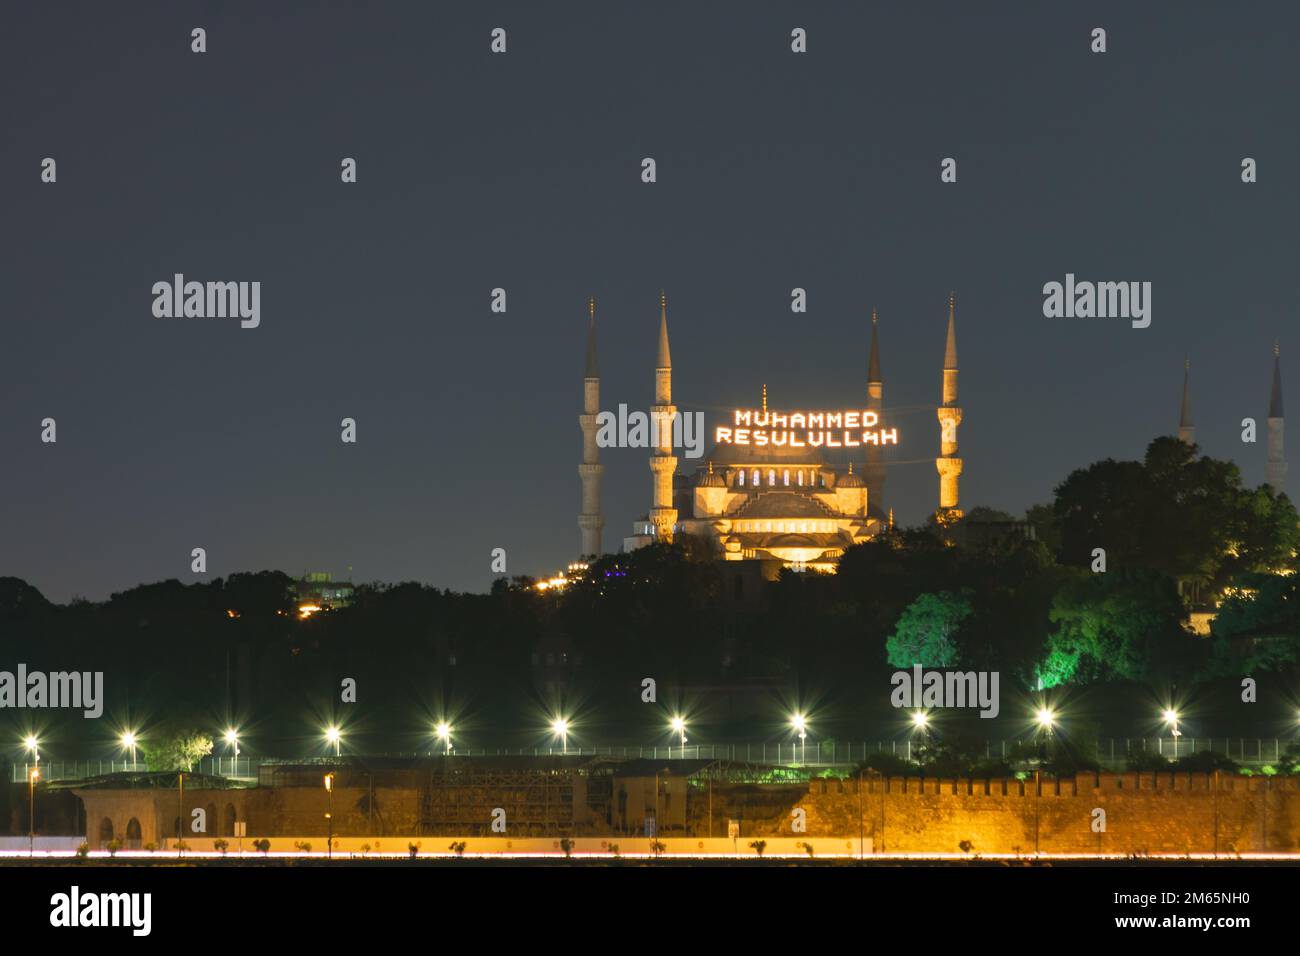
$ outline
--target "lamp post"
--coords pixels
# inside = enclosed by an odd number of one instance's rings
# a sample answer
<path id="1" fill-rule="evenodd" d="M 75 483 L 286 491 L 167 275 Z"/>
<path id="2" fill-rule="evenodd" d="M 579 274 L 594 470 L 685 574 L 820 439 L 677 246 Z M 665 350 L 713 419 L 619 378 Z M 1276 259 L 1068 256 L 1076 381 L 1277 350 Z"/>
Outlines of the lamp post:
<path id="1" fill-rule="evenodd" d="M 1182 735 L 1178 727 L 1180 717 L 1176 710 L 1172 709 L 1166 709 L 1162 715 L 1163 719 L 1171 728 L 1171 735 L 1173 739 L 1174 747 L 1174 760 L 1178 760 L 1178 738 Z"/>
<path id="2" fill-rule="evenodd" d="M 1046 742 L 1044 748 L 1050 758 L 1050 751 L 1051 741 L 1054 735 L 1055 715 L 1051 708 L 1043 707 L 1036 712 L 1035 719 L 1036 723 L 1043 735 Z"/>
<path id="3" fill-rule="evenodd" d="M 325 729 L 324 735 L 327 742 L 333 744 L 335 756 L 339 758 L 341 747 L 341 730 L 336 726 L 330 726 Z"/>
<path id="4" fill-rule="evenodd" d="M 32 753 L 34 765 L 39 768 L 40 755 L 39 750 L 39 740 L 33 735 L 28 735 L 24 740 L 24 746 Z"/>
<path id="5" fill-rule="evenodd" d="M 129 750 L 131 756 L 133 773 L 137 768 L 137 745 L 138 741 L 134 732 L 127 731 L 121 735 L 121 743 L 123 748 Z"/>
<path id="6" fill-rule="evenodd" d="M 552 732 L 561 739 L 562 745 L 562 753 L 567 755 L 567 739 L 569 727 L 569 722 L 564 718 L 558 718 L 552 722 Z"/>
<path id="7" fill-rule="evenodd" d="M 449 755 L 451 751 L 451 738 L 452 728 L 446 721 L 437 723 L 435 727 L 435 734 L 438 739 L 444 743 L 445 747 L 444 754 Z"/>
<path id="8" fill-rule="evenodd" d="M 40 777 L 40 773 L 38 768 L 33 768 L 29 773 L 29 855 L 34 857 L 34 793 L 36 784 Z"/>
<path id="9" fill-rule="evenodd" d="M 230 728 L 225 732 L 224 737 L 225 742 L 233 749 L 232 775 L 237 773 L 237 763 L 240 752 L 238 741 L 238 732 L 234 728 Z"/>
<path id="10" fill-rule="evenodd" d="M 796 713 L 791 718 L 791 725 L 797 734 L 801 744 L 800 761 L 801 765 L 806 764 L 806 746 L 807 728 L 806 717 L 801 713 Z"/>
<path id="11" fill-rule="evenodd" d="M 684 718 L 678 716 L 672 718 L 670 724 L 671 730 L 679 735 L 682 752 L 682 758 L 685 759 L 685 747 L 687 742 Z"/>
<path id="12" fill-rule="evenodd" d="M 334 777 L 334 773 L 332 772 L 325 775 L 324 780 L 324 785 L 328 795 L 328 809 L 326 815 L 328 829 L 327 834 L 327 859 L 332 860 L 332 834 L 333 830 L 332 809 L 332 800 Z"/>

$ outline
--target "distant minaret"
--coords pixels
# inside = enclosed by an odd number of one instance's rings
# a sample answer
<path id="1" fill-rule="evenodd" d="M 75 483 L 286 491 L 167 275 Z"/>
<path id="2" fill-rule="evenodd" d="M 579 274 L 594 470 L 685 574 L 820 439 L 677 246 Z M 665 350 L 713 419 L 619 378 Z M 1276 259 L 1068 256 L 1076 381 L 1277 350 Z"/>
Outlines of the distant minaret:
<path id="1" fill-rule="evenodd" d="M 657 361 L 655 375 L 655 403 L 651 408 L 652 427 L 658 432 L 654 436 L 654 452 L 649 463 L 653 478 L 653 502 L 649 515 L 656 538 L 671 542 L 678 513 L 673 506 L 673 478 L 678 460 L 673 456 L 673 422 L 677 409 L 672 405 L 671 384 L 671 363 L 666 315 L 666 297 L 661 289 L 661 321 L 659 331 Z"/>
<path id="2" fill-rule="evenodd" d="M 882 445 L 867 445 L 864 477 L 868 490 L 868 507 L 870 512 L 883 514 L 885 474 Z M 868 395 L 867 409 L 877 414 L 883 425 L 883 390 L 877 334 L 877 313 L 873 307 L 871 318 L 871 339 L 867 388 Z"/>
<path id="3" fill-rule="evenodd" d="M 955 332 L 955 296 L 950 293 L 949 302 L 949 317 L 943 375 L 943 403 L 937 410 L 937 416 L 941 426 L 941 455 L 936 460 L 936 467 L 940 477 L 939 508 L 938 517 L 954 520 L 961 517 L 959 506 L 959 479 L 963 465 L 962 459 L 958 457 L 958 427 L 962 420 L 962 411 L 958 404 L 958 369 Z"/>
<path id="4" fill-rule="evenodd" d="M 1195 445 L 1195 429 L 1192 417 L 1190 390 L 1190 359 L 1185 357 L 1185 371 L 1178 436 L 1180 440 L 1189 445 Z"/>
<path id="5" fill-rule="evenodd" d="M 1281 494 L 1285 492 L 1288 467 L 1284 457 L 1284 416 L 1280 364 L 1280 346 L 1275 342 L 1274 349 L 1275 360 L 1271 388 L 1270 404 L 1267 422 L 1268 430 L 1268 456 L 1266 466 L 1266 482 L 1276 494 Z"/>
<path id="6" fill-rule="evenodd" d="M 601 542 L 604 521 L 601 512 L 601 484 L 603 467 L 599 462 L 599 452 L 597 442 L 597 421 L 600 408 L 600 382 L 597 364 L 595 321 L 595 297 L 589 299 L 589 324 L 586 341 L 586 356 L 583 395 L 583 411 L 579 419 L 583 435 L 583 460 L 579 467 L 582 487 L 582 508 L 578 522 L 581 532 L 581 555 L 586 556 L 597 556 L 603 553 Z"/>

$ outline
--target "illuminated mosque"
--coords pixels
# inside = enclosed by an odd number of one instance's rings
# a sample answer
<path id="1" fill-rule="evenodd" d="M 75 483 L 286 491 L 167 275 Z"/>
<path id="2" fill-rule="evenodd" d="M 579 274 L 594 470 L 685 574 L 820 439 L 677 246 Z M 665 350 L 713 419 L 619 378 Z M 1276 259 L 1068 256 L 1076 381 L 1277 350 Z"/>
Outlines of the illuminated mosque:
<path id="1" fill-rule="evenodd" d="M 714 446 L 690 475 L 680 470 L 674 450 L 672 371 L 665 297 L 661 294 L 652 422 L 650 468 L 652 480 L 650 508 L 622 541 L 625 552 L 686 533 L 711 542 L 722 559 L 756 568 L 768 579 L 783 569 L 833 571 L 843 551 L 892 527 L 892 511 L 885 507 L 885 446 L 898 444 L 897 428 L 886 427 L 876 314 L 873 310 L 865 400 L 859 408 L 829 411 L 769 409 L 765 385 L 759 408 L 734 410 L 728 421 L 713 428 Z M 590 301 L 582 411 L 583 457 L 579 470 L 582 485 L 581 552 L 585 557 L 602 554 L 601 465 L 599 461 L 600 385 L 596 351 L 595 300 Z M 944 525 L 960 518 L 958 483 L 963 463 L 958 454 L 957 431 L 963 415 L 958 403 L 955 299 L 950 295 L 941 402 L 937 409 L 942 447 L 935 463 L 939 478 L 937 521 Z"/>

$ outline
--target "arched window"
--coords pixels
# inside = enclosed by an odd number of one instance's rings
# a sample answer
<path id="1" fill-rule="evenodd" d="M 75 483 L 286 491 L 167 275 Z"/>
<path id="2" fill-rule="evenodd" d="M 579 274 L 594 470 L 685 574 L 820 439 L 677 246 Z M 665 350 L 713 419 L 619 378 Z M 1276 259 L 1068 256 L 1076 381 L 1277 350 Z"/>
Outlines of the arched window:
<path id="1" fill-rule="evenodd" d="M 126 849 L 131 850 L 137 850 L 142 848 L 142 828 L 137 818 L 133 817 L 127 822 L 126 835 Z"/>
<path id="2" fill-rule="evenodd" d="M 804 485 L 804 474 L 803 470 L 799 470 L 797 479 L 799 487 Z"/>
<path id="3" fill-rule="evenodd" d="M 110 818 L 104 817 L 101 821 L 99 829 L 99 842 L 101 850 L 105 845 L 114 838 L 114 831 L 113 824 Z"/>
<path id="4" fill-rule="evenodd" d="M 776 482 L 776 476 L 775 469 L 769 469 L 768 476 L 768 486 L 775 486 Z"/>
<path id="5" fill-rule="evenodd" d="M 738 474 L 738 486 L 744 486 L 745 482 L 745 472 L 741 469 Z"/>
<path id="6" fill-rule="evenodd" d="M 758 469 L 754 469 L 752 473 L 752 485 L 757 488 L 760 484 L 760 473 Z"/>
<path id="7" fill-rule="evenodd" d="M 790 471 L 786 468 L 783 473 L 783 483 L 786 487 L 790 485 Z"/>
<path id="8" fill-rule="evenodd" d="M 222 836 L 233 836 L 235 831 L 235 825 L 238 821 L 236 811 L 233 804 L 228 804 L 225 813 L 225 817 L 224 826 L 222 832 Z"/>

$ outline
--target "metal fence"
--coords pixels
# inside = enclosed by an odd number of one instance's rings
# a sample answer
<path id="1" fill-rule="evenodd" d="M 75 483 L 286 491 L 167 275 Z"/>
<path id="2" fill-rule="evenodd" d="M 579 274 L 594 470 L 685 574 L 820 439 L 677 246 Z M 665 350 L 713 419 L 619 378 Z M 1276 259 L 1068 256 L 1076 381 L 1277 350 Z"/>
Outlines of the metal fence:
<path id="1" fill-rule="evenodd" d="M 793 767 L 853 767 L 877 754 L 889 754 L 904 760 L 912 760 L 920 743 L 919 737 L 905 740 L 866 742 L 825 741 L 637 746 L 502 748 L 453 748 L 451 756 L 561 756 L 664 760 L 718 760 Z M 1107 738 L 1098 740 L 1093 758 L 1105 770 L 1123 770 L 1130 759 L 1151 755 L 1175 759 L 1206 752 L 1219 753 L 1249 768 L 1280 764 L 1291 742 L 1276 738 L 1179 737 Z M 145 763 L 128 761 L 40 761 L 41 779 L 47 782 L 77 780 L 114 773 L 147 770 Z M 263 757 L 204 757 L 195 767 L 193 772 L 242 780 L 256 781 Z M 1015 740 L 986 741 L 985 757 L 990 760 L 1009 759 L 1026 742 Z M 344 755 L 350 757 L 425 757 L 442 755 L 442 750 L 418 752 Z M 13 764 L 12 782 L 25 784 L 33 764 Z M 336 758 L 315 755 L 301 758 L 304 763 L 332 764 Z"/>
<path id="2" fill-rule="evenodd" d="M 81 780 L 114 773 L 135 772 L 148 772 L 147 764 L 141 760 L 99 760 L 63 761 L 42 759 L 39 764 L 40 778 L 42 782 L 51 782 Z M 192 772 L 235 779 L 256 780 L 260 758 L 239 757 L 204 757 L 196 764 Z M 38 766 L 32 763 L 14 763 L 12 767 L 12 783 L 28 783 L 29 773 Z"/>

